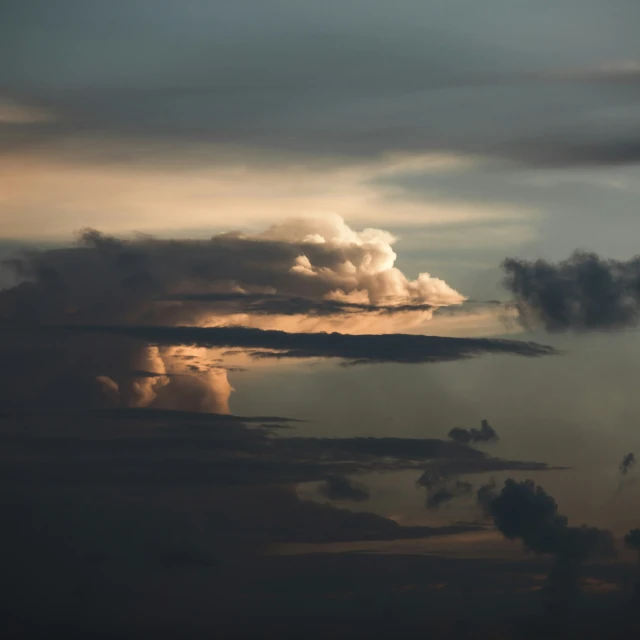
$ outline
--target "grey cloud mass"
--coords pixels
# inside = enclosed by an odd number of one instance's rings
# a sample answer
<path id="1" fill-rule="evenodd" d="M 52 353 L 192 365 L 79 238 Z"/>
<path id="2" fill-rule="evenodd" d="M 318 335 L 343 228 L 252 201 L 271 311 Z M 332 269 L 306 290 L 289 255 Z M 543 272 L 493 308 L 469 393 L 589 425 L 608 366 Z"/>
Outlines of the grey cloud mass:
<path id="1" fill-rule="evenodd" d="M 310 156 L 382 154 L 391 151 L 449 151 L 501 157 L 520 163 L 539 165 L 631 164 L 638 161 L 637 76 L 626 62 L 640 58 L 634 26 L 640 18 L 636 5 L 620 0 L 608 5 L 567 0 L 548 8 L 545 19 L 534 6 L 491 0 L 481 18 L 471 2 L 421 4 L 406 0 L 391 7 L 381 2 L 325 3 L 321 9 L 287 0 L 274 3 L 206 3 L 194 0 L 178 5 L 138 0 L 99 7 L 70 0 L 56 3 L 32 2 L 27 10 L 15 2 L 6 2 L 0 37 L 4 63 L 0 81 L 8 98 L 53 111 L 57 120 L 6 131 L 4 147 L 43 145 L 74 135 L 125 136 L 139 140 L 202 141 L 256 148 L 296 150 Z M 607 116 L 612 108 L 620 112 L 614 123 Z M 132 155 L 141 144 L 131 143 Z M 572 24 L 568 32 L 559 25 Z"/>
<path id="2" fill-rule="evenodd" d="M 552 332 L 575 331 L 598 331 L 617 330 L 636 326 L 640 318 L 640 258 L 636 257 L 626 261 L 601 258 L 596 253 L 576 252 L 569 259 L 556 263 L 551 263 L 544 260 L 531 261 L 508 258 L 501 265 L 506 274 L 504 284 L 513 295 L 520 320 L 526 327 L 541 326 Z"/>
<path id="3" fill-rule="evenodd" d="M 555 500 L 531 480 L 520 482 L 508 478 L 499 494 L 493 486 L 486 486 L 478 494 L 479 501 L 493 519 L 496 527 L 508 539 L 521 541 L 526 548 L 534 552 L 553 556 L 555 560 L 548 577 L 544 594 L 549 611 L 555 615 L 565 615 L 573 608 L 580 593 L 579 566 L 589 558 L 615 556 L 614 540 L 611 532 L 587 526 L 575 527 L 569 526 L 567 518 L 559 514 Z"/>

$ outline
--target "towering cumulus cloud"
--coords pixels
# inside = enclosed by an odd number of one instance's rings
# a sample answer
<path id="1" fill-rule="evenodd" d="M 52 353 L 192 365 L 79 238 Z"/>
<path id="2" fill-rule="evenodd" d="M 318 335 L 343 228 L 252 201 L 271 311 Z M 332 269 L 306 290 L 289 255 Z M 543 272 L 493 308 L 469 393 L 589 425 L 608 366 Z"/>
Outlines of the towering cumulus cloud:
<path id="1" fill-rule="evenodd" d="M 606 260 L 593 253 L 576 252 L 568 259 L 555 264 L 542 260 L 528 261 L 511 258 L 505 260 L 502 265 L 506 275 L 505 284 L 514 296 L 520 320 L 525 327 L 532 328 L 540 326 L 551 332 L 572 331 L 612 330 L 635 326 L 640 322 L 640 256 L 627 261 Z"/>
<path id="2" fill-rule="evenodd" d="M 494 352 L 542 356 L 550 350 L 530 343 L 455 339 L 409 335 L 383 335 L 424 324 L 436 308 L 463 303 L 465 298 L 439 279 L 423 273 L 412 281 L 394 266 L 393 236 L 375 228 L 356 233 L 339 216 L 290 220 L 258 234 L 223 233 L 206 240 L 164 240 L 141 236 L 122 240 L 86 230 L 72 247 L 29 252 L 8 262 L 19 283 L 0 292 L 0 324 L 5 330 L 1 340 L 4 403 L 10 406 L 30 406 L 36 397 L 41 406 L 157 407 L 227 413 L 231 390 L 226 370 L 270 357 L 337 358 L 358 362 L 432 362 Z M 66 327 L 60 334 L 44 331 L 44 326 Z"/>

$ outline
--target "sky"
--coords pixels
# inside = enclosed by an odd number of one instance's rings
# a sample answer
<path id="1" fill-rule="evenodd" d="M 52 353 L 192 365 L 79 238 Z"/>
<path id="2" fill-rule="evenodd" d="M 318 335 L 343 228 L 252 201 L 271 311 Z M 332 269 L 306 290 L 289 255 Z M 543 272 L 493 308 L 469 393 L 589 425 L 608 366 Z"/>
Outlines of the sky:
<path id="1" fill-rule="evenodd" d="M 354 638 L 352 626 L 378 598 L 391 624 L 421 625 L 456 635 L 450 619 L 470 619 L 480 635 L 514 615 L 574 615 L 569 624 L 581 624 L 589 610 L 609 612 L 628 600 L 632 555 L 622 539 L 640 523 L 634 452 L 639 451 L 640 259 L 638 255 L 640 176 L 640 4 L 626 0 L 561 0 L 545 7 L 523 0 L 367 1 L 221 0 L 0 0 L 0 427 L 2 467 L 12 482 L 0 498 L 12 516 L 4 547 L 17 549 L 10 576 L 21 584 L 11 604 L 16 625 L 33 616 L 87 632 L 107 616 L 117 631 L 144 632 L 169 623 L 236 628 L 243 606 L 275 628 L 291 610 L 308 609 Z M 460 606 L 460 593 L 477 593 L 499 565 L 525 581 L 517 588 L 496 577 L 484 601 L 469 609 Z M 398 575 L 420 595 L 388 595 L 386 574 Z M 345 575 L 360 576 L 342 595 L 334 593 Z M 56 595 L 46 576 L 67 575 Z M 286 590 L 286 574 L 302 585 L 299 595 Z M 332 579 L 323 574 L 322 557 L 331 557 Z M 218 606 L 214 616 L 204 604 L 213 593 Z M 422 567 L 439 581 L 423 585 Z M 255 566 L 256 577 L 245 583 L 246 566 Z M 165 614 L 150 614 L 166 598 Z M 122 594 L 136 601 L 127 611 Z"/>

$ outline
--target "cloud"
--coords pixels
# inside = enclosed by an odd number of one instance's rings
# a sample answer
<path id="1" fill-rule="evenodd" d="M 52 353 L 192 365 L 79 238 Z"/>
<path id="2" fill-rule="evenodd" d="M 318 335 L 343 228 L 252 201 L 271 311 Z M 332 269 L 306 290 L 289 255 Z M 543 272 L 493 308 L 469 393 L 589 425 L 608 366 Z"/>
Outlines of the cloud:
<path id="1" fill-rule="evenodd" d="M 461 303 L 465 298 L 439 279 L 423 273 L 411 281 L 395 267 L 394 236 L 379 229 L 352 230 L 339 216 L 288 220 L 257 234 L 223 233 L 206 240 L 162 240 L 141 236 L 122 240 L 90 230 L 83 232 L 76 246 L 37 251 L 29 250 L 7 262 L 18 283 L 0 291 L 0 322 L 1 326 L 94 323 L 209 326 L 244 325 L 303 332 L 338 330 L 344 332 L 384 332 L 418 326 L 431 318 L 435 307 Z M 1 344 L 8 378 L 4 387 L 10 406 L 28 405 L 36 394 L 44 406 L 79 401 L 85 406 L 156 406 L 166 408 L 228 412 L 232 388 L 226 376 L 229 364 L 221 353 L 169 348 L 159 349 L 132 341 L 87 338 L 56 343 L 64 361 L 39 356 L 30 340 Z M 37 376 L 27 364 L 34 356 L 40 360 Z M 39 349 L 51 347 L 39 341 Z M 131 375 L 142 370 L 150 375 Z"/>
<path id="2" fill-rule="evenodd" d="M 2 293 L 2 312 L 8 320 L 26 320 L 44 322 L 55 317 L 96 318 L 98 314 L 123 321 L 144 317 L 180 315 L 181 307 L 178 303 L 157 305 L 158 298 L 192 296 L 236 293 L 263 294 L 276 293 L 283 296 L 309 298 L 313 301 L 332 300 L 340 302 L 367 305 L 418 305 L 418 310 L 461 303 L 465 298 L 439 279 L 422 272 L 416 280 L 408 280 L 394 265 L 397 256 L 392 248 L 395 238 L 385 231 L 374 229 L 355 232 L 338 215 L 289 220 L 272 226 L 262 233 L 251 235 L 237 232 L 223 233 L 206 240 L 163 240 L 145 237 L 127 240 L 106 236 L 92 230 L 83 232 L 79 246 L 40 252 L 30 252 L 7 263 L 25 282 Z M 192 305 L 183 312 L 191 319 L 194 309 Z M 112 293 L 111 300 L 101 296 L 107 289 Z"/>
<path id="3" fill-rule="evenodd" d="M 110 554 L 121 553 L 100 526 L 94 530 L 88 521 L 97 518 L 100 522 L 132 510 L 138 523 L 146 512 L 151 519 L 145 526 L 140 525 L 128 543 L 121 537 L 116 543 L 135 550 L 146 556 L 167 545 L 173 535 L 184 544 L 198 531 L 195 547 L 218 556 L 231 544 L 256 544 L 262 548 L 268 542 L 318 542 L 407 538 L 434 534 L 430 528 L 407 527 L 373 514 L 359 514 L 299 500 L 292 486 L 306 482 L 322 482 L 329 499 L 363 500 L 368 492 L 352 480 L 342 481 L 345 475 L 420 469 L 436 460 L 475 473 L 497 468 L 545 470 L 547 465 L 489 458 L 478 451 L 446 441 L 393 438 L 293 438 L 273 434 L 272 429 L 288 422 L 280 417 L 249 417 L 138 409 L 114 411 L 12 412 L 0 420 L 0 467 L 13 496 L 28 505 L 36 500 L 34 517 L 42 517 L 40 502 L 53 504 L 47 518 L 55 516 L 57 501 L 60 505 L 58 528 L 69 518 L 78 518 L 76 533 L 82 541 L 78 550 L 104 547 Z M 51 531 L 34 523 L 32 533 Z M 144 545 L 145 536 L 154 544 Z M 155 531 L 155 525 L 168 529 Z M 181 518 L 187 519 L 176 529 Z"/>
<path id="4" fill-rule="evenodd" d="M 636 462 L 635 454 L 631 452 L 624 456 L 622 461 L 619 466 L 619 470 L 623 476 L 626 476 L 629 471 L 635 466 Z"/>
<path id="5" fill-rule="evenodd" d="M 579 565 L 589 558 L 611 556 L 615 554 L 612 534 L 608 531 L 586 526 L 569 527 L 567 518 L 559 514 L 555 500 L 531 480 L 519 482 L 508 478 L 499 494 L 493 487 L 485 486 L 478 495 L 488 515 L 492 517 L 495 525 L 506 538 L 512 540 L 521 540 L 525 547 L 533 552 L 554 556 L 555 562 L 548 577 L 545 593 L 550 611 L 555 614 L 564 614 L 573 607 L 580 590 L 578 572 Z"/>
<path id="6" fill-rule="evenodd" d="M 328 478 L 321 484 L 318 490 L 320 494 L 333 501 L 343 501 L 362 502 L 370 499 L 370 493 L 366 486 L 356 482 L 344 476 L 334 475 Z"/>
<path id="7" fill-rule="evenodd" d="M 514 540 L 519 538 L 530 551 L 560 556 L 566 556 L 579 561 L 603 555 L 610 555 L 613 551 L 611 533 L 587 527 L 569 527 L 566 517 L 558 514 L 557 505 L 554 499 L 532 481 L 528 480 L 519 482 L 508 478 L 503 488 L 489 503 L 489 512 L 496 526 L 506 538 Z"/>
<path id="8" fill-rule="evenodd" d="M 104 8 L 86 7 L 67 0 L 59 10 L 70 17 L 64 25 L 46 2 L 36 1 L 33 14 L 7 9 L 0 36 L 8 49 L 0 83 L 7 95 L 61 115 L 57 123 L 42 132 L 10 136 L 7 147 L 35 147 L 73 138 L 91 141 L 78 148 L 78 157 L 89 158 L 102 143 L 110 163 L 125 162 L 139 144 L 163 142 L 173 155 L 182 143 L 201 142 L 277 152 L 287 148 L 307 157 L 363 156 L 410 150 L 476 154 L 535 164 L 637 161 L 637 153 L 609 150 L 637 137 L 637 92 L 635 86 L 638 52 L 631 26 L 638 18 L 632 3 L 616 0 L 612 11 L 594 2 L 585 13 L 572 3 L 552 7 L 547 24 L 532 7 L 508 7 L 499 0 L 491 0 L 483 17 L 473 16 L 474 4 L 466 0 L 458 10 L 444 6 L 432 15 L 413 2 L 402 2 L 393 10 L 381 7 L 363 23 L 364 2 L 332 3 L 311 10 L 291 1 L 281 2 L 278 12 L 268 12 L 261 3 L 251 2 L 242 14 L 228 2 L 214 8 L 194 1 L 186 13 L 167 7 L 160 17 L 154 4 L 144 0 Z M 37 47 L 13 57 L 15 34 L 38 34 Z M 130 139 L 130 152 L 114 155 L 108 148 L 110 139 Z M 70 68 L 67 59 L 83 60 L 83 65 Z M 543 52 L 538 45 L 543 36 L 547 45 Z"/>
<path id="9" fill-rule="evenodd" d="M 452 484 L 427 493 L 426 507 L 429 509 L 437 509 L 446 503 L 457 497 L 471 495 L 473 492 L 473 484 L 466 482 L 457 480 Z"/>
<path id="10" fill-rule="evenodd" d="M 483 419 L 481 422 L 481 428 L 479 429 L 474 428 L 468 429 L 457 427 L 451 430 L 448 434 L 449 438 L 457 442 L 464 444 L 490 443 L 499 441 L 499 437 L 495 430 L 491 426 L 488 421 Z"/>
<path id="11" fill-rule="evenodd" d="M 161 301 L 207 304 L 221 314 L 240 312 L 255 315 L 293 315 L 326 316 L 355 313 L 364 313 L 373 312 L 381 314 L 395 314 L 411 311 L 428 311 L 435 308 L 427 304 L 413 304 L 379 305 L 351 302 L 331 299 L 315 300 L 307 298 L 264 293 L 253 293 L 227 292 L 229 293 L 177 294 L 160 298 Z"/>
<path id="12" fill-rule="evenodd" d="M 508 257 L 501 265 L 506 274 L 505 286 L 513 294 L 521 323 L 528 328 L 540 326 L 551 332 L 619 330 L 637 325 L 640 317 L 640 258 L 623 261 L 602 258 L 593 253 L 576 252 L 568 259 L 554 264 L 541 259 L 533 262 Z"/>
<path id="13" fill-rule="evenodd" d="M 136 483 L 185 486 L 293 484 L 328 480 L 337 476 L 368 472 L 422 471 L 427 463 L 440 466 L 443 474 L 479 473 L 496 470 L 548 470 L 548 466 L 542 463 L 498 459 L 464 445 L 436 439 L 373 437 L 316 438 L 287 435 L 297 421 L 277 416 L 246 417 L 223 414 L 133 408 L 101 411 L 76 409 L 69 411 L 7 411 L 0 423 L 0 437 L 5 453 L 2 459 L 6 473 L 13 475 L 15 482 L 45 481 L 66 483 L 77 474 L 82 475 L 85 483 L 111 484 Z M 41 459 L 33 468 L 26 462 L 36 453 L 47 453 L 47 464 Z M 113 455 L 123 456 L 121 465 L 113 465 Z"/>
<path id="14" fill-rule="evenodd" d="M 53 334 L 90 333 L 117 335 L 159 345 L 189 345 L 208 348 L 223 347 L 249 349 L 254 358 L 339 358 L 354 364 L 387 362 L 414 363 L 443 362 L 468 358 L 488 353 L 517 355 L 528 357 L 538 357 L 557 353 L 553 347 L 531 342 L 495 339 L 452 338 L 403 334 L 359 335 L 332 333 L 306 333 L 298 334 L 279 331 L 270 331 L 241 327 L 164 327 L 142 326 L 78 325 L 74 326 L 42 327 L 41 331 Z"/>

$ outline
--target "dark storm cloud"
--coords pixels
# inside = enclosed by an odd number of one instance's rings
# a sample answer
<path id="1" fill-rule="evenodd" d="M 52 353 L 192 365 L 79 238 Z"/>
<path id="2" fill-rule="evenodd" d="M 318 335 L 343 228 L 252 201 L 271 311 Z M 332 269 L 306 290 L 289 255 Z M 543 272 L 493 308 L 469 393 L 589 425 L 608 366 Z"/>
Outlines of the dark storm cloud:
<path id="1" fill-rule="evenodd" d="M 492 0 L 478 17 L 470 0 L 455 8 L 443 1 L 424 5 L 405 0 L 391 7 L 377 2 L 324 3 L 313 7 L 290 1 L 268 8 L 263 2 L 207 3 L 192 0 L 179 6 L 142 0 L 100 6 L 68 0 L 52 4 L 39 0 L 26 9 L 14 2 L 6 3 L 0 33 L 4 63 L 0 83 L 9 98 L 53 111 L 59 120 L 4 132 L 5 149 L 91 135 L 139 140 L 115 158 L 98 144 L 84 144 L 78 152 L 107 161 L 125 161 L 149 141 L 164 140 L 175 154 L 176 142 L 207 142 L 301 151 L 309 155 L 380 154 L 390 151 L 450 151 L 503 157 L 519 162 L 548 165 L 620 164 L 638 161 L 637 71 L 631 64 L 615 66 L 616 61 L 636 60 L 640 55 L 633 27 L 639 19 L 634 3 L 617 0 L 612 5 L 565 2 L 551 7 L 543 20 L 536 8 Z M 614 122 L 607 116 L 612 108 L 620 110 Z"/>
<path id="2" fill-rule="evenodd" d="M 318 490 L 319 494 L 333 501 L 345 501 L 360 502 L 367 501 L 370 497 L 370 492 L 366 486 L 344 476 L 338 475 L 333 475 L 321 484 Z"/>
<path id="3" fill-rule="evenodd" d="M 459 427 L 454 428 L 448 433 L 448 437 L 453 440 L 462 444 L 492 443 L 498 441 L 499 437 L 495 430 L 491 426 L 488 421 L 483 419 L 481 422 L 481 428 L 479 429 L 474 428 L 466 429 Z"/>
<path id="4" fill-rule="evenodd" d="M 555 500 L 531 480 L 519 482 L 508 478 L 503 488 L 489 503 L 489 512 L 496 526 L 505 537 L 512 540 L 521 540 L 525 547 L 535 552 L 571 558 L 581 562 L 590 557 L 606 556 L 613 554 L 613 539 L 610 532 L 587 527 L 569 527 L 567 518 L 559 514 Z"/>
<path id="5" fill-rule="evenodd" d="M 576 252 L 568 259 L 554 264 L 544 260 L 530 261 L 508 258 L 501 264 L 506 274 L 505 286 L 513 295 L 520 319 L 524 326 L 532 328 L 541 325 L 550 332 L 575 331 L 614 330 L 636 326 L 640 318 L 640 258 L 635 257 L 627 261 L 604 259 L 594 253 Z"/>
<path id="6" fill-rule="evenodd" d="M 531 480 L 520 482 L 508 478 L 499 494 L 487 484 L 478 495 L 487 514 L 491 516 L 496 527 L 509 540 L 521 540 L 525 548 L 534 552 L 553 556 L 555 560 L 548 577 L 544 593 L 550 612 L 554 614 L 565 614 L 573 608 L 580 594 L 579 565 L 590 558 L 611 556 L 615 554 L 613 535 L 608 531 L 586 526 L 576 527 L 569 526 L 567 518 L 559 514 L 555 500 Z"/>
<path id="7" fill-rule="evenodd" d="M 255 358 L 341 358 L 353 364 L 389 362 L 414 363 L 443 362 L 464 359 L 490 353 L 537 357 L 557 353 L 554 348 L 536 343 L 502 339 L 458 338 L 402 334 L 357 335 L 333 333 L 290 333 L 282 331 L 256 329 L 241 327 L 218 327 L 214 328 L 180 327 L 78 325 L 71 327 L 42 327 L 42 332 L 61 333 L 96 333 L 117 335 L 159 345 L 189 345 L 208 348 L 221 347 L 249 349 Z"/>

